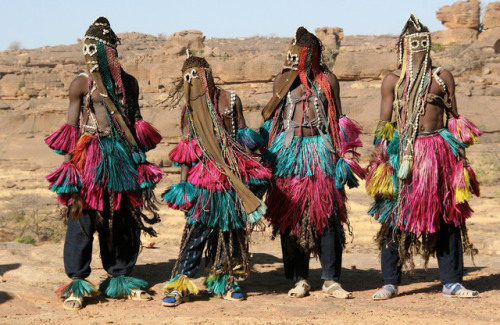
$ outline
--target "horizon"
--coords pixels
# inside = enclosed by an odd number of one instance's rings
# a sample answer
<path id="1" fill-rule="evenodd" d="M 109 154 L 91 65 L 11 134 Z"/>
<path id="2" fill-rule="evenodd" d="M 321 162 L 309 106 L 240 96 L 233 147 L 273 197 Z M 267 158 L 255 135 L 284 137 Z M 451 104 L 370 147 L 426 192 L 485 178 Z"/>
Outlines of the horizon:
<path id="1" fill-rule="evenodd" d="M 315 0 L 307 2 L 307 6 L 324 10 L 316 10 L 312 16 L 296 9 L 305 6 L 303 1 L 295 0 L 270 2 L 262 0 L 240 3 L 227 0 L 215 0 L 209 3 L 201 0 L 192 0 L 188 6 L 172 1 L 149 0 L 139 3 L 132 0 L 112 0 L 104 2 L 96 0 L 90 0 L 83 3 L 75 3 L 59 0 L 51 0 L 36 2 L 25 0 L 14 1 L 0 0 L 4 15 L 0 23 L 0 52 L 16 45 L 21 49 L 34 49 L 47 46 L 68 45 L 76 44 L 96 17 L 105 15 L 109 20 L 114 31 L 118 34 L 134 32 L 156 36 L 168 36 L 182 30 L 200 30 L 207 39 L 215 38 L 264 37 L 293 37 L 295 31 L 298 26 L 303 26 L 312 31 L 319 27 L 342 27 L 345 35 L 398 35 L 411 13 L 415 13 L 422 23 L 428 26 L 431 32 L 447 29 L 435 16 L 436 11 L 443 6 L 454 4 L 457 0 L 420 0 L 409 3 L 405 1 L 387 0 L 376 1 L 370 0 L 343 1 L 335 0 Z M 481 17 L 487 4 L 493 0 L 481 1 Z"/>

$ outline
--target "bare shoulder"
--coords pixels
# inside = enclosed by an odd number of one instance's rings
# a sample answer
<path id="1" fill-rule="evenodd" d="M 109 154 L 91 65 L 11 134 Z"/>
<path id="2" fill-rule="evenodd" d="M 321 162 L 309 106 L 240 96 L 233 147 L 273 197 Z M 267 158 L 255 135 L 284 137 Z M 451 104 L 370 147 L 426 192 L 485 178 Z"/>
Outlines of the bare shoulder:
<path id="1" fill-rule="evenodd" d="M 382 82 L 382 88 L 394 88 L 399 79 L 399 76 L 392 72 L 391 72 L 387 74 L 386 74 L 383 79 Z"/>
<path id="2" fill-rule="evenodd" d="M 454 79 L 452 73 L 448 70 L 444 69 L 443 68 L 439 74 L 439 77 L 448 85 L 450 85 L 450 83 L 454 83 Z"/>
<path id="3" fill-rule="evenodd" d="M 88 79 L 87 75 L 83 74 L 80 74 L 80 75 L 73 79 L 71 83 L 70 84 L 69 89 L 70 95 L 75 96 L 79 96 L 84 95 L 87 93 L 88 89 L 87 90 L 88 83 Z"/>

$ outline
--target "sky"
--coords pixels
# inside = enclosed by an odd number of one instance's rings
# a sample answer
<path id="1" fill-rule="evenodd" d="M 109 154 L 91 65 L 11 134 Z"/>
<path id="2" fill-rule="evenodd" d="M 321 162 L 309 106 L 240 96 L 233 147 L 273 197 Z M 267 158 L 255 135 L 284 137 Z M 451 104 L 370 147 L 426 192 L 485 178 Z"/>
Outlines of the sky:
<path id="1" fill-rule="evenodd" d="M 454 4 L 455 0 L 302 0 L 273 1 L 269 0 L 174 0 L 87 0 L 83 1 L 65 0 L 0 0 L 0 7 L 3 13 L 0 19 L 0 51 L 6 50 L 15 42 L 28 49 L 47 46 L 75 44 L 77 40 L 82 38 L 86 30 L 97 16 L 107 16 L 115 33 L 138 32 L 157 36 L 161 34 L 167 36 L 178 31 L 189 29 L 200 30 L 208 38 L 225 38 L 263 36 L 293 37 L 297 27 L 304 26 L 311 31 L 318 27 L 343 27 L 345 35 L 374 35 L 391 34 L 398 35 L 410 14 L 415 13 L 418 18 L 433 31 L 446 28 L 436 19 L 435 13 L 441 6 Z M 482 0 L 482 9 L 491 1 Z"/>

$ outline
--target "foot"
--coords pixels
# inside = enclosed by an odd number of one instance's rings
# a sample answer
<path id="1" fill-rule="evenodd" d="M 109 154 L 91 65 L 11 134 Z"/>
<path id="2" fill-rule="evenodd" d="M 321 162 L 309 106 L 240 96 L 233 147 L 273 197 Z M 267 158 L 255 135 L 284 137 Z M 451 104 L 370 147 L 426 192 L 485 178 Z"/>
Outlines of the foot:
<path id="1" fill-rule="evenodd" d="M 299 281 L 295 284 L 295 287 L 290 290 L 289 289 L 288 296 L 291 297 L 296 298 L 300 298 L 304 297 L 309 294 L 309 292 L 311 288 L 307 281 L 307 280 L 304 279 Z"/>
<path id="2" fill-rule="evenodd" d="M 373 295 L 373 299 L 376 300 L 386 300 L 397 296 L 398 294 L 398 287 L 394 285 L 390 284 L 386 285 L 385 285 Z"/>
<path id="3" fill-rule="evenodd" d="M 63 308 L 67 310 L 75 311 L 79 310 L 83 308 L 83 297 L 77 297 L 72 294 L 68 297 L 68 298 L 64 300 L 63 304 Z"/>
<path id="4" fill-rule="evenodd" d="M 233 301 L 241 301 L 245 299 L 245 296 L 243 292 L 239 291 L 228 290 L 225 295 L 222 296 L 223 299 Z"/>
<path id="5" fill-rule="evenodd" d="M 450 298 L 452 297 L 465 298 L 475 298 L 479 295 L 478 291 L 470 290 L 462 286 L 462 284 L 458 283 L 448 283 L 444 285 L 443 286 L 443 291 L 442 289 L 443 296 Z"/>
<path id="6" fill-rule="evenodd" d="M 343 299 L 348 299 L 353 297 L 351 292 L 346 291 L 342 288 L 340 284 L 334 281 L 325 281 L 322 288 L 323 293 L 327 296 L 332 297 Z"/>
<path id="7" fill-rule="evenodd" d="M 148 301 L 153 299 L 151 295 L 146 292 L 145 290 L 137 289 L 131 289 L 131 293 L 125 297 L 127 299 L 139 301 Z"/>
<path id="8" fill-rule="evenodd" d="M 188 295 L 184 296 L 178 291 L 174 290 L 168 294 L 167 295 L 162 301 L 162 305 L 164 306 L 171 307 L 175 307 L 179 305 L 184 302 L 189 301 L 189 297 Z"/>

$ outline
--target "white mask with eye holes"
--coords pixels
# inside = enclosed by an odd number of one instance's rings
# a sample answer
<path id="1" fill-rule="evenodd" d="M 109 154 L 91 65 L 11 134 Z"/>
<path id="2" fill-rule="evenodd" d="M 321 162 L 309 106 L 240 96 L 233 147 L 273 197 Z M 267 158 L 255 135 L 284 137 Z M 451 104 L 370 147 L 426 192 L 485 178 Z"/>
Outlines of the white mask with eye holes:
<path id="1" fill-rule="evenodd" d="M 97 53 L 97 49 L 96 45 L 91 43 L 92 44 L 85 44 L 84 42 L 83 47 L 83 55 L 86 55 L 93 56 Z"/>
<path id="2" fill-rule="evenodd" d="M 184 76 L 184 81 L 191 83 L 191 80 L 198 78 L 198 72 L 197 70 L 193 68 L 192 70 L 185 73 Z"/>

